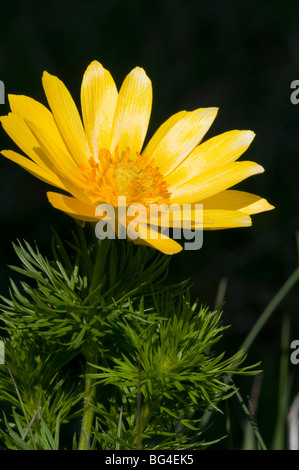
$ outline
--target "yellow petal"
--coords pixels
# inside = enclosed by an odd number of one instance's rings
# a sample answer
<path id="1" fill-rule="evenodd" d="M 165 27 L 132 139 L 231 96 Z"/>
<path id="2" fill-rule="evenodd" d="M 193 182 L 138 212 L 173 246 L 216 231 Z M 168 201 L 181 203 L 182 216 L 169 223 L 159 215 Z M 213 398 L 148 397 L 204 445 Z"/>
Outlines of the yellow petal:
<path id="1" fill-rule="evenodd" d="M 114 152 L 116 145 L 120 153 L 129 147 L 131 151 L 131 157 L 135 158 L 135 152 L 140 152 L 145 138 L 151 113 L 152 97 L 152 89 L 151 82 L 142 68 L 136 67 L 129 74 L 125 79 L 121 87 L 118 98 L 113 123 L 111 151 Z"/>
<path id="2" fill-rule="evenodd" d="M 250 216 L 240 211 L 226 210 L 203 210 L 203 226 L 204 230 L 217 230 L 222 229 L 242 227 L 251 226 L 252 222 Z"/>
<path id="3" fill-rule="evenodd" d="M 221 210 L 240 211 L 247 214 L 255 214 L 261 212 L 268 211 L 274 209 L 274 206 L 268 203 L 266 199 L 262 198 L 259 196 L 249 193 L 241 191 L 233 190 L 227 190 L 201 201 L 203 205 L 204 211 L 212 209 L 217 210 Z"/>
<path id="4" fill-rule="evenodd" d="M 237 210 L 210 209 L 206 209 L 204 203 L 197 206 L 193 204 L 187 205 L 187 207 L 181 206 L 173 207 L 168 218 L 167 209 L 161 207 L 161 212 L 159 215 L 155 212 L 146 214 L 138 213 L 138 220 L 139 224 L 138 229 L 144 239 L 145 237 L 149 244 L 155 240 L 168 239 L 168 232 L 165 232 L 162 237 L 158 232 L 158 227 L 171 228 L 176 228 L 184 230 L 209 230 L 251 226 L 251 220 L 249 215 Z M 133 237 L 129 230 L 130 226 L 127 228 L 129 237 Z M 177 236 L 183 236 L 182 230 Z M 161 214 L 166 215 L 164 219 Z"/>
<path id="5" fill-rule="evenodd" d="M 243 212 L 236 209 L 216 207 L 215 209 L 203 201 L 202 203 L 198 203 L 198 205 L 192 204 L 185 206 L 181 205 L 169 205 L 170 212 L 161 205 L 161 211 L 159 214 L 156 212 L 148 213 L 146 218 L 139 214 L 138 219 L 142 224 L 149 223 L 155 232 L 156 227 L 175 228 L 198 230 L 209 229 L 238 227 L 251 225 L 251 220 L 249 216 Z"/>
<path id="6" fill-rule="evenodd" d="M 57 140 L 51 140 L 51 136 L 47 135 L 47 128 L 40 129 L 33 123 L 29 121 L 25 121 L 31 130 L 38 143 L 38 144 L 42 151 L 53 164 L 59 174 L 65 177 L 70 179 L 74 182 L 78 184 L 78 175 L 80 174 L 80 170 L 72 159 L 70 159 L 66 149 L 57 144 Z"/>
<path id="7" fill-rule="evenodd" d="M 19 116 L 13 116 L 18 119 L 12 120 L 10 124 L 16 124 L 18 121 L 23 123 L 25 127 L 23 130 L 27 128 L 28 134 L 23 134 L 23 136 L 28 135 L 27 144 L 32 144 L 37 150 L 38 156 L 31 152 L 30 145 L 27 149 L 27 153 L 36 163 L 13 151 L 8 150 L 4 150 L 1 152 L 5 157 L 18 164 L 38 178 L 48 183 L 63 189 L 67 191 L 77 198 L 86 203 L 90 203 L 90 200 L 85 193 L 72 183 L 68 176 L 63 176 L 62 174 L 58 174 L 56 167 L 50 162 L 40 146 L 40 144 L 33 135 L 28 127 Z M 47 162 L 47 165 L 43 164 L 43 161 Z M 17 131 L 17 126 L 15 126 L 15 131 Z M 50 145 L 48 149 L 51 149 Z"/>
<path id="8" fill-rule="evenodd" d="M 63 189 L 63 185 L 58 177 L 54 173 L 49 170 L 42 168 L 27 158 L 13 151 L 9 150 L 4 150 L 0 152 L 5 156 L 5 157 L 21 166 L 26 170 L 38 178 L 45 182 Z"/>
<path id="9" fill-rule="evenodd" d="M 155 166 L 159 167 L 159 171 L 165 176 L 175 169 L 188 155 L 198 144 L 206 133 L 217 115 L 218 108 L 201 108 L 192 112 L 188 112 L 182 115 L 181 119 L 173 121 L 174 125 L 165 134 L 165 127 L 160 128 L 147 145 L 143 152 L 151 161 L 152 157 L 155 161 Z"/>
<path id="10" fill-rule="evenodd" d="M 58 148 L 64 152 L 66 158 L 73 163 L 73 159 L 67 149 L 58 129 L 52 114 L 46 107 L 37 101 L 29 97 L 21 95 L 9 95 L 9 101 L 12 112 L 22 117 L 25 121 L 29 121 L 35 124 L 39 128 L 43 130 L 43 133 L 47 135 L 49 140 Z"/>
<path id="11" fill-rule="evenodd" d="M 50 202 L 54 208 L 58 209 L 79 220 L 90 221 L 96 221 L 100 218 L 95 217 L 95 207 L 84 203 L 74 198 L 57 193 L 53 192 L 48 192 L 47 195 Z"/>
<path id="12" fill-rule="evenodd" d="M 135 240 L 134 234 L 130 233 L 130 231 L 128 228 L 127 231 L 128 237 L 133 239 L 134 242 L 140 244 L 144 244 L 156 249 L 167 255 L 171 255 L 179 253 L 183 249 L 181 245 L 174 240 L 166 236 L 161 236 L 155 229 L 151 228 L 144 224 L 139 223 L 139 232 L 141 237 Z"/>
<path id="13" fill-rule="evenodd" d="M 173 227 L 182 228 L 187 225 L 183 223 L 190 222 L 190 227 L 196 221 L 197 223 L 202 221 L 203 211 L 202 204 L 194 205 L 196 204 L 188 204 L 186 208 L 182 205 L 176 204 L 155 204 L 157 205 L 152 204 L 149 211 L 145 213 L 138 213 L 138 219 L 142 223 L 151 225 L 151 227 L 167 227 L 165 228 Z M 134 209 L 134 204 L 130 206 Z M 136 205 L 136 212 L 138 209 Z"/>
<path id="14" fill-rule="evenodd" d="M 189 113 L 186 111 L 180 111 L 173 115 L 168 118 L 158 129 L 151 138 L 150 140 L 143 151 L 142 150 L 142 155 L 149 156 L 147 155 L 152 155 L 155 149 L 165 137 L 168 133 L 174 126 L 177 122 L 181 121 L 183 117 L 184 117 Z"/>
<path id="15" fill-rule="evenodd" d="M 165 178 L 169 186 L 173 186 L 180 184 L 204 172 L 236 160 L 245 152 L 251 143 L 255 135 L 252 131 L 245 131 L 233 130 L 221 134 L 210 139 L 196 147 L 184 161 L 172 172 Z"/>
<path id="16" fill-rule="evenodd" d="M 169 190 L 171 194 L 171 203 L 188 203 L 197 202 L 212 196 L 225 190 L 252 175 L 264 172 L 263 167 L 253 162 L 242 161 L 227 164 L 203 173 L 194 177 L 189 181 L 177 187 L 170 187 Z"/>
<path id="17" fill-rule="evenodd" d="M 81 100 L 83 119 L 86 134 L 90 144 L 90 147 L 93 151 L 94 157 L 97 161 L 100 148 L 110 149 L 111 141 L 112 126 L 118 95 L 117 88 L 111 75 L 99 62 L 93 61 L 89 66 L 86 71 L 83 78 L 81 90 Z"/>
<path id="18" fill-rule="evenodd" d="M 61 180 L 62 185 L 64 189 L 77 199 L 88 205 L 93 205 L 93 201 L 89 194 L 85 193 L 84 188 L 81 188 L 76 185 L 67 177 L 65 177 L 61 175 L 59 175 L 59 179 Z"/>
<path id="19" fill-rule="evenodd" d="M 11 138 L 25 154 L 29 156 L 32 160 L 42 168 L 47 169 L 53 170 L 53 166 L 51 162 L 47 157 L 42 151 L 36 139 L 32 133 L 30 129 L 23 119 L 23 118 L 18 115 L 9 112 L 8 116 L 4 116 L 0 117 L 1 123 L 4 129 Z"/>
<path id="20" fill-rule="evenodd" d="M 51 109 L 56 123 L 62 137 L 69 151 L 77 163 L 81 163 L 86 164 L 88 159 L 92 156 L 79 113 L 75 104 L 69 92 L 63 83 L 56 77 L 44 72 L 43 77 L 43 85 L 49 105 Z"/>

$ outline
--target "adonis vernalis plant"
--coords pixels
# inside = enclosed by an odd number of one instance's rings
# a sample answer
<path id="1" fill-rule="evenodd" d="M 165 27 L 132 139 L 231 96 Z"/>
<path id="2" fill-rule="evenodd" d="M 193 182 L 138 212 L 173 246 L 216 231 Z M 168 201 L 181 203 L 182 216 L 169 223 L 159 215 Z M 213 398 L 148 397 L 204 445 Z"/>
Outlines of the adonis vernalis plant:
<path id="1" fill-rule="evenodd" d="M 220 229 L 250 226 L 252 221 L 250 215 L 274 208 L 264 199 L 249 193 L 228 189 L 248 177 L 264 171 L 261 165 L 248 161 L 236 161 L 249 146 L 255 135 L 250 131 L 229 131 L 200 143 L 216 116 L 218 108 L 199 108 L 192 112 L 182 111 L 172 116 L 162 124 L 143 149 L 151 112 L 152 98 L 151 82 L 142 68 L 137 67 L 128 74 L 118 92 L 111 74 L 98 61 L 92 61 L 84 75 L 81 88 L 81 101 L 83 124 L 77 108 L 65 85 L 58 78 L 44 72 L 43 85 L 51 111 L 37 101 L 25 96 L 9 95 L 11 114 L 1 117 L 2 126 L 29 159 L 11 150 L 3 150 L 2 154 L 39 178 L 71 194 L 70 196 L 55 192 L 48 192 L 48 198 L 53 206 L 77 219 L 97 222 L 104 214 L 97 215 L 96 209 L 99 204 L 106 203 L 117 209 L 120 198 L 124 205 L 142 205 L 146 212 L 138 227 L 138 243 L 145 243 L 167 254 L 173 254 L 182 250 L 181 244 L 159 232 L 160 218 L 156 217 L 157 228 L 152 227 L 147 216 L 151 205 L 190 205 L 190 211 L 174 216 L 170 223 L 174 227 L 183 223 L 182 218 L 187 217 L 190 229 Z M 196 224 L 195 204 L 202 204 L 203 214 L 200 226 Z M 135 241 L 136 237 L 125 219 L 117 221 L 126 224 L 126 237 Z"/>
<path id="2" fill-rule="evenodd" d="M 2 154 L 42 180 L 69 194 L 49 191 L 48 198 L 53 206 L 80 221 L 97 223 L 105 217 L 96 210 L 103 203 L 115 208 L 118 221 L 114 228 L 119 236 L 119 227 L 126 229 L 126 237 L 139 246 L 120 240 L 97 239 L 93 224 L 77 224 L 72 241 L 65 244 L 54 231 L 51 261 L 26 242 L 14 246 L 22 265 L 13 268 L 26 279 L 20 287 L 12 280 L 9 299 L 2 297 L 1 316 L 6 363 L 0 367 L 0 399 L 6 406 L 4 417 L 0 417 L 0 447 L 12 449 L 125 449 L 193 449 L 206 447 L 204 420 L 205 412 L 218 412 L 221 403 L 237 391 L 229 378 L 232 374 L 254 374 L 253 366 L 242 366 L 245 356 L 242 350 L 228 358 L 215 350 L 226 328 L 221 322 L 221 310 L 212 311 L 196 302 L 191 302 L 187 282 L 165 285 L 170 256 L 182 250 L 180 243 L 162 233 L 162 219 L 157 216 L 155 228 L 147 220 L 153 206 L 189 205 L 190 210 L 171 217 L 170 224 L 174 229 L 186 221 L 192 230 L 233 228 L 251 225 L 251 215 L 274 208 L 264 198 L 230 188 L 250 176 L 262 172 L 263 168 L 256 163 L 237 160 L 249 146 L 254 136 L 253 132 L 234 130 L 201 142 L 216 116 L 217 108 L 198 109 L 192 112 L 182 111 L 170 117 L 156 132 L 143 149 L 151 112 L 152 85 L 144 70 L 138 67 L 131 71 L 118 92 L 111 74 L 94 60 L 84 74 L 81 90 L 82 118 L 69 92 L 59 79 L 44 72 L 43 83 L 50 110 L 30 97 L 9 95 L 11 113 L 0 118 L 2 126 L 27 157 L 10 150 L 3 150 Z M 138 239 L 120 215 L 123 209 L 141 205 L 145 208 L 145 216 L 138 221 Z M 200 224 L 196 218 L 196 206 L 204 207 Z M 67 435 L 73 431 L 71 441 L 60 436 Z M 221 438 L 216 431 L 215 442 Z"/>

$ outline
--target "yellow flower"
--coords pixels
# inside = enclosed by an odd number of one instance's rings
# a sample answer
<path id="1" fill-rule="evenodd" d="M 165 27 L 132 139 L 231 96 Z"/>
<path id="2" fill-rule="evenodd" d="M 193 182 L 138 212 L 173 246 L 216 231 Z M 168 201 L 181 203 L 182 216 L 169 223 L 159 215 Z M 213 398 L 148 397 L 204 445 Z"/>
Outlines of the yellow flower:
<path id="1" fill-rule="evenodd" d="M 43 86 L 51 111 L 37 101 L 23 95 L 9 95 L 11 113 L 0 118 L 6 132 L 29 158 L 10 150 L 1 151 L 4 156 L 17 163 L 38 178 L 67 192 L 70 196 L 55 192 L 47 192 L 50 203 L 56 208 L 79 220 L 98 222 L 96 208 L 101 202 L 117 207 L 118 196 L 126 196 L 126 205 L 141 204 L 148 209 L 150 204 L 203 204 L 203 229 L 220 229 L 252 225 L 250 215 L 274 208 L 265 199 L 249 193 L 228 189 L 248 177 L 265 171 L 260 165 L 247 161 L 236 162 L 254 139 L 254 132 L 234 130 L 227 132 L 200 143 L 216 116 L 218 108 L 201 108 L 191 112 L 184 111 L 178 112 L 161 125 L 143 149 L 151 112 L 152 98 L 151 82 L 142 68 L 137 67 L 128 74 L 118 92 L 112 76 L 99 62 L 93 61 L 88 67 L 83 78 L 81 90 L 82 119 L 68 90 L 58 78 L 45 72 L 43 76 Z M 137 242 L 147 244 L 167 254 L 174 254 L 182 249 L 181 245 L 169 237 L 157 237 L 153 228 L 145 224 L 139 224 L 142 236 Z"/>

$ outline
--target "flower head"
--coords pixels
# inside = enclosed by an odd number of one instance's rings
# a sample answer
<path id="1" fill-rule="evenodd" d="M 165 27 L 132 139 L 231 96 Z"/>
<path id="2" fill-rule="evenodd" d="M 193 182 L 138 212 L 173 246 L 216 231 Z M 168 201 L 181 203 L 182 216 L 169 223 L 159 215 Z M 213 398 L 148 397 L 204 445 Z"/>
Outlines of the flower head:
<path id="1" fill-rule="evenodd" d="M 152 101 L 152 89 L 151 82 L 142 68 L 137 67 L 128 74 L 118 92 L 112 76 L 99 62 L 93 61 L 85 71 L 81 88 L 82 119 L 68 90 L 58 78 L 45 72 L 43 76 L 43 85 L 50 109 L 29 97 L 9 94 L 11 113 L 0 118 L 3 128 L 29 158 L 10 150 L 1 151 L 4 156 L 15 162 L 40 179 L 67 192 L 70 196 L 56 192 L 47 192 L 48 198 L 53 206 L 80 220 L 97 222 L 104 215 L 97 215 L 96 210 L 99 204 L 106 203 L 116 208 L 120 197 L 125 201 L 125 205 L 142 205 L 148 213 L 152 204 L 175 204 L 179 207 L 185 204 L 203 204 L 201 229 L 222 229 L 252 225 L 250 215 L 274 208 L 266 200 L 258 196 L 229 188 L 250 176 L 265 171 L 260 165 L 247 161 L 236 162 L 253 140 L 255 134 L 250 131 L 229 131 L 200 143 L 217 115 L 217 108 L 201 108 L 191 112 L 183 111 L 176 113 L 160 126 L 143 149 L 150 117 Z M 174 254 L 182 249 L 181 245 L 168 236 L 157 236 L 159 229 L 155 229 L 145 221 L 139 224 L 139 243 L 145 243 L 167 254 Z M 188 212 L 192 229 L 197 228 L 192 210 Z M 127 238 L 135 239 L 128 229 Z M 174 216 L 171 225 L 177 224 Z"/>

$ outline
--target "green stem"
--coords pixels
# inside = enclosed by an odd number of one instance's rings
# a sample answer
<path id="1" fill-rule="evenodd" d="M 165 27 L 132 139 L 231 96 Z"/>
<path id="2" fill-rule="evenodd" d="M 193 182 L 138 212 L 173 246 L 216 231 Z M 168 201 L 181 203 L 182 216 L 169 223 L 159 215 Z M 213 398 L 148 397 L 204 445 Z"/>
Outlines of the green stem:
<path id="1" fill-rule="evenodd" d="M 98 285 L 106 271 L 106 262 L 108 254 L 111 244 L 111 240 L 109 239 L 106 239 L 102 240 L 97 240 L 98 245 L 97 246 L 97 250 L 92 279 L 91 283 L 90 292 L 92 292 Z"/>
<path id="2" fill-rule="evenodd" d="M 20 404 L 22 408 L 27 425 L 27 427 L 26 432 L 22 438 L 22 440 L 24 440 L 28 431 L 29 431 L 30 434 L 32 439 L 32 443 L 35 450 L 36 450 L 35 440 L 34 439 L 32 434 L 31 427 L 32 423 L 29 423 L 29 422 L 25 408 L 25 407 L 18 389 L 16 382 L 10 369 L 8 365 L 5 367 L 7 367 L 9 374 L 11 378 L 17 394 Z"/>
<path id="3" fill-rule="evenodd" d="M 87 340 L 87 341 L 83 351 L 86 359 L 85 382 L 83 417 L 78 450 L 85 450 L 89 449 L 94 414 L 93 409 L 96 393 L 96 387 L 93 379 L 88 375 L 95 372 L 93 365 L 97 365 L 98 359 L 98 354 L 92 339 Z M 97 251 L 90 288 L 90 295 L 96 289 L 105 272 L 106 261 L 110 245 L 109 240 L 98 241 Z M 92 317 L 96 310 L 92 308 L 89 315 Z M 90 300 L 91 304 L 94 302 L 93 295 L 91 295 Z"/>
<path id="4" fill-rule="evenodd" d="M 139 350 L 138 371 L 138 378 L 137 397 L 137 450 L 141 450 L 141 351 Z"/>
<path id="5" fill-rule="evenodd" d="M 277 412 L 277 416 L 273 440 L 271 448 L 273 450 L 279 450 L 284 448 L 286 428 L 286 420 L 289 398 L 289 385 L 290 385 L 288 377 L 289 373 L 289 363 L 290 361 L 289 356 L 290 334 L 290 320 L 289 316 L 285 314 L 282 322 L 281 345 L 280 370 L 279 375 L 278 401 Z"/>
<path id="6" fill-rule="evenodd" d="M 248 351 L 265 324 L 280 303 L 296 283 L 299 279 L 299 267 L 297 267 L 292 274 L 283 285 L 268 305 L 261 315 L 258 320 L 245 339 L 240 348 L 242 350 Z M 208 422 L 212 415 L 211 411 L 207 411 L 203 416 L 201 423 L 202 423 L 202 427 L 206 426 Z"/>
<path id="7" fill-rule="evenodd" d="M 261 450 L 267 450 L 267 448 L 263 440 L 257 425 L 254 418 L 251 415 L 240 394 L 238 390 L 236 388 L 236 395 L 241 406 L 243 410 L 251 425 L 256 438 Z"/>
<path id="8" fill-rule="evenodd" d="M 281 288 L 268 305 L 251 330 L 242 345 L 240 349 L 248 351 L 255 339 L 262 329 L 264 325 L 277 307 L 281 302 L 294 285 L 299 279 L 299 266 L 296 269 Z"/>
<path id="9" fill-rule="evenodd" d="M 91 350 L 86 352 L 86 367 L 85 376 L 86 374 L 85 382 L 85 386 L 83 416 L 79 445 L 78 450 L 85 450 L 89 449 L 91 434 L 92 427 L 93 423 L 93 406 L 95 398 L 96 392 L 96 387 L 94 383 L 94 379 L 87 376 L 94 372 L 94 368 L 92 364 L 97 364 L 97 350 Z"/>

